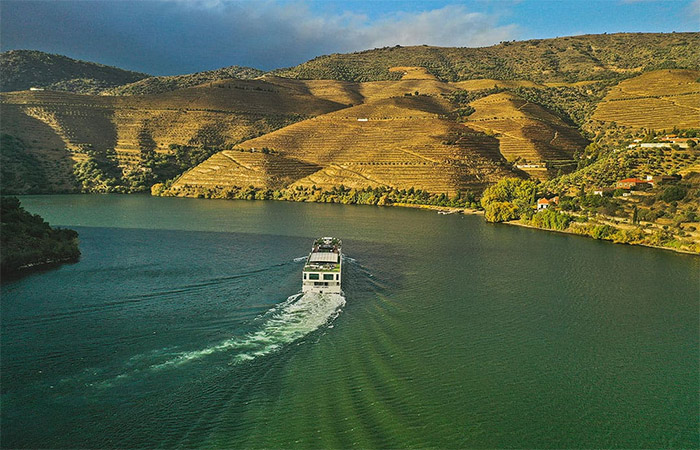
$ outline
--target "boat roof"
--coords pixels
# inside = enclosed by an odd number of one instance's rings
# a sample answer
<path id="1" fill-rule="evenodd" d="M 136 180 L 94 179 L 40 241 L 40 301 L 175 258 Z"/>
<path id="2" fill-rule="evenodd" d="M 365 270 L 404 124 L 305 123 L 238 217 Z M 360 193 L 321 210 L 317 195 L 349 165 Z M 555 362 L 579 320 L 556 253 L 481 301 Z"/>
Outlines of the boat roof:
<path id="1" fill-rule="evenodd" d="M 337 263 L 339 258 L 338 253 L 332 252 L 314 252 L 310 254 L 308 262 L 311 263 Z"/>

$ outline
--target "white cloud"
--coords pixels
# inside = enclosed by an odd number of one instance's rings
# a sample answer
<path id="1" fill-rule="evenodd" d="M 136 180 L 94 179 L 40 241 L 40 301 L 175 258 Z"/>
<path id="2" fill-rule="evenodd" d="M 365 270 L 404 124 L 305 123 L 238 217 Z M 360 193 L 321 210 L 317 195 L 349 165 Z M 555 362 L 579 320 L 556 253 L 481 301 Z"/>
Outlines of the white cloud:
<path id="1" fill-rule="evenodd" d="M 427 44 L 441 46 L 481 46 L 493 44 L 503 40 L 513 39 L 517 33 L 517 27 L 513 25 L 499 26 L 497 17 L 475 12 L 470 12 L 462 5 L 449 5 L 442 8 L 418 13 L 400 13 L 395 17 L 372 23 L 356 31 L 357 39 L 368 46 L 375 47 L 395 44 L 408 45 Z"/>
<path id="2" fill-rule="evenodd" d="M 173 0 L 183 7 L 204 10 L 231 18 L 233 25 L 248 27 L 254 25 L 260 32 L 285 30 L 289 33 L 287 38 L 302 42 L 319 40 L 338 47 L 337 51 L 347 51 L 394 45 L 415 45 L 426 44 L 440 46 L 482 46 L 516 38 L 518 30 L 515 25 L 498 25 L 498 16 L 469 11 L 464 5 L 448 5 L 441 8 L 412 13 L 398 12 L 384 18 L 372 21 L 364 15 L 348 12 L 324 15 L 314 14 L 304 2 L 276 2 L 272 1 L 242 2 L 227 0 Z"/>

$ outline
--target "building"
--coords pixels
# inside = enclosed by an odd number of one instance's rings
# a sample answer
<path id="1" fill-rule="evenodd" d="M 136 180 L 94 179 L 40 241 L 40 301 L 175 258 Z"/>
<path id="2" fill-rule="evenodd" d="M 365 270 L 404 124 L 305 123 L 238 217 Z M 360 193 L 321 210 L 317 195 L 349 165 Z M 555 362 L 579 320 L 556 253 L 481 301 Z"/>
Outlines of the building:
<path id="1" fill-rule="evenodd" d="M 676 145 L 680 148 L 689 148 L 689 143 L 687 142 L 689 139 L 682 138 L 680 139 L 672 139 L 664 142 L 644 143 L 634 143 L 627 146 L 629 148 L 671 148 L 671 145 Z"/>
<path id="2" fill-rule="evenodd" d="M 645 181 L 655 187 L 661 184 L 674 183 L 681 180 L 681 175 L 664 175 L 654 176 L 648 175 Z"/>
<path id="3" fill-rule="evenodd" d="M 616 183 L 616 188 L 621 189 L 635 189 L 639 190 L 646 189 L 651 187 L 651 185 L 648 181 L 637 178 L 628 178 L 621 180 Z"/>
<path id="4" fill-rule="evenodd" d="M 615 191 L 614 190 L 613 188 L 597 188 L 593 190 L 593 194 L 596 195 L 602 196 L 607 195 L 613 195 L 611 194 Z"/>
<path id="5" fill-rule="evenodd" d="M 542 210 L 547 209 L 551 206 L 556 205 L 558 205 L 559 199 L 558 195 L 550 199 L 542 198 L 541 198 L 537 200 L 537 209 L 538 211 Z"/>

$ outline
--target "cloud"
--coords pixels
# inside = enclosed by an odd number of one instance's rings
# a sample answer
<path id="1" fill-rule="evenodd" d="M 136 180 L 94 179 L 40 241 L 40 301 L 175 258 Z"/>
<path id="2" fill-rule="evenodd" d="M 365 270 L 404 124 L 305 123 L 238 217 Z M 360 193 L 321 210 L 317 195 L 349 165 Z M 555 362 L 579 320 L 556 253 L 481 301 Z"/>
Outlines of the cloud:
<path id="1" fill-rule="evenodd" d="M 517 34 L 517 27 L 513 25 L 498 26 L 498 17 L 475 12 L 470 12 L 462 5 L 449 5 L 442 8 L 418 13 L 399 13 L 394 17 L 378 21 L 356 30 L 353 42 L 359 42 L 368 47 L 376 47 L 395 44 L 408 45 L 426 44 L 440 46 L 448 46 L 469 47 L 489 45 L 504 40 L 513 39 Z"/>
<path id="2" fill-rule="evenodd" d="M 700 20 L 700 0 L 693 0 L 688 7 L 688 16 L 693 19 L 697 21 Z"/>
<path id="3" fill-rule="evenodd" d="M 311 9 L 309 4 L 297 1 L 168 0 L 162 1 L 102 1 L 98 2 L 68 1 L 3 1 L 0 28 L 1 49 L 29 48 L 58 53 L 155 74 L 172 74 L 206 70 L 234 64 L 269 69 L 294 65 L 323 54 L 356 51 L 392 45 L 482 46 L 517 38 L 519 30 L 515 25 L 500 25 L 503 16 L 472 11 L 461 5 L 448 5 L 443 7 L 410 12 L 397 11 L 401 4 L 376 18 L 335 7 Z"/>
<path id="4" fill-rule="evenodd" d="M 297 64 L 321 54 L 353 51 L 392 45 L 482 46 L 514 38 L 518 30 L 513 25 L 499 26 L 497 16 L 471 12 L 462 6 L 456 5 L 414 13 L 395 13 L 372 21 L 365 15 L 348 12 L 329 14 L 313 13 L 306 4 L 294 2 L 238 2 L 221 0 L 171 1 L 161 2 L 4 2 L 1 31 L 3 48 L 34 48 L 114 64 L 158 74 L 211 69 L 232 64 L 249 65 L 267 69 Z M 42 33 L 32 32 L 41 28 Z"/>

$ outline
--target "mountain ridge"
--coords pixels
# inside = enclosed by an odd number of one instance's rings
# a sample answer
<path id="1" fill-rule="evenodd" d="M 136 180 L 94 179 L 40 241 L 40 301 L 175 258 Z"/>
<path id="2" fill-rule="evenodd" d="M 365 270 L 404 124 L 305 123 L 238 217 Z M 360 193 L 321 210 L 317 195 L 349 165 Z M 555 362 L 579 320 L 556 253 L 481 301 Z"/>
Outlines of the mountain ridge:
<path id="1" fill-rule="evenodd" d="M 517 80 L 541 83 L 574 82 L 596 80 L 621 80 L 649 71 L 663 69 L 700 69 L 700 32 L 679 33 L 634 33 L 594 34 L 522 41 L 508 41 L 485 47 L 396 46 L 363 50 L 357 52 L 322 55 L 297 65 L 266 72 L 255 68 L 234 65 L 213 70 L 170 76 L 154 76 L 33 50 L 10 50 L 0 54 L 0 70 L 3 74 L 0 90 L 4 92 L 36 87 L 80 93 L 115 95 L 137 95 L 164 92 L 227 79 L 251 79 L 267 74 L 296 79 L 349 81 L 356 82 L 404 80 L 406 75 L 400 68 L 420 69 L 411 76 L 452 82 L 482 79 Z"/>
<path id="2" fill-rule="evenodd" d="M 110 88 L 138 81 L 149 76 L 148 74 L 131 71 L 112 66 L 74 59 L 66 56 L 33 50 L 10 50 L 0 54 L 0 91 L 5 92 L 27 90 L 33 87 L 74 92 L 91 93 L 95 94 Z"/>

